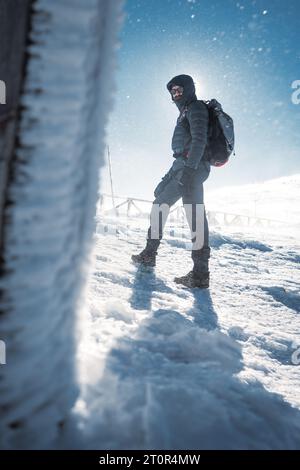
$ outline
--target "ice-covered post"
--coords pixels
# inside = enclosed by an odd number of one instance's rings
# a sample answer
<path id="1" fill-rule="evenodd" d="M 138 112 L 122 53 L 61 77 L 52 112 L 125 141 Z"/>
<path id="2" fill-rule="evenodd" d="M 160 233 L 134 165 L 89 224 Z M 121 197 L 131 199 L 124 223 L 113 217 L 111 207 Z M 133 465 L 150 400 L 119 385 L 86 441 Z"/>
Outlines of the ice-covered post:
<path id="1" fill-rule="evenodd" d="M 113 79 L 115 67 L 115 54 L 122 13 L 122 0 L 87 0 L 83 2 L 64 0 L 37 0 L 33 4 L 32 26 L 23 96 L 17 157 L 13 162 L 14 178 L 6 187 L 10 203 L 6 208 L 5 244 L 3 252 L 6 273 L 1 280 L 1 311 L 0 320 L 1 340 L 5 341 L 8 363 L 0 367 L 0 448 L 50 448 L 54 446 L 64 422 L 77 397 L 76 364 L 76 314 L 82 302 L 82 294 L 87 278 L 99 187 L 99 168 L 104 164 L 105 130 L 113 98 Z"/>

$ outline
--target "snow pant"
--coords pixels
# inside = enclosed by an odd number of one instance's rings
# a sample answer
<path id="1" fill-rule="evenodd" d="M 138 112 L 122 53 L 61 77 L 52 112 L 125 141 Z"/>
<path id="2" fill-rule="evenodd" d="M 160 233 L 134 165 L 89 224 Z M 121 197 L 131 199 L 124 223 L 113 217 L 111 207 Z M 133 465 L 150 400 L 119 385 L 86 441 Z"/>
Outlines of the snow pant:
<path id="1" fill-rule="evenodd" d="M 201 163 L 191 179 L 190 183 L 187 187 L 183 187 L 180 183 L 180 179 L 183 171 L 182 162 L 173 162 L 175 163 L 156 188 L 154 192 L 155 196 L 151 212 L 151 221 L 154 213 L 157 217 L 158 208 L 164 203 L 164 209 L 159 221 L 158 228 L 153 229 L 153 222 L 148 229 L 146 250 L 152 253 L 156 253 L 163 236 L 163 231 L 168 215 L 168 208 L 175 204 L 181 197 L 191 232 L 197 236 L 192 238 L 193 245 L 191 255 L 193 262 L 193 271 L 196 273 L 201 273 L 209 271 L 208 267 L 210 255 L 209 238 L 209 229 L 204 204 L 203 183 L 209 175 L 210 169 L 209 165 L 205 162 Z M 199 215 L 199 206 L 201 210 L 200 225 L 195 223 L 196 210 Z M 195 238 L 201 239 L 201 248 L 198 248 L 199 244 L 194 242 Z M 197 222 L 200 222 L 198 217 Z"/>

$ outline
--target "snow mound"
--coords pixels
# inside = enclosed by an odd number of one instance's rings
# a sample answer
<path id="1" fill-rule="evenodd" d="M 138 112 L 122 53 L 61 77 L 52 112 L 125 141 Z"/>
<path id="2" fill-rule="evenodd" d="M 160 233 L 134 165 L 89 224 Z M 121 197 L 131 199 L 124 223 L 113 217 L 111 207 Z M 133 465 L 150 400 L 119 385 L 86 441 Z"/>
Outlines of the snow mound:
<path id="1" fill-rule="evenodd" d="M 86 398 L 90 410 L 81 417 L 82 445 L 89 448 L 193 449 L 197 448 L 214 449 L 287 449 L 299 447 L 300 442 L 300 412 L 292 408 L 279 396 L 269 392 L 256 380 L 241 380 L 236 376 L 243 366 L 241 347 L 230 337 L 216 329 L 208 332 L 195 326 L 195 323 L 183 317 L 179 312 L 158 310 L 144 320 L 133 335 L 121 337 L 111 350 L 106 361 L 106 368 L 97 387 L 90 390 Z"/>

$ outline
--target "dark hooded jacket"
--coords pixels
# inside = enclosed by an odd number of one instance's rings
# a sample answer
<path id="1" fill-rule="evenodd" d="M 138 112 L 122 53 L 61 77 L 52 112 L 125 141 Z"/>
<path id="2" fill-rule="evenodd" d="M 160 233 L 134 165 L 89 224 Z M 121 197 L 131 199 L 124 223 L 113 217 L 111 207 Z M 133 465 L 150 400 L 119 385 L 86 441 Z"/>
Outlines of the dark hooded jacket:
<path id="1" fill-rule="evenodd" d="M 180 112 L 173 135 L 172 142 L 172 148 L 175 158 L 180 157 L 180 160 L 184 160 L 184 165 L 195 169 L 199 168 L 200 161 L 203 165 L 205 170 L 209 172 L 210 164 L 205 159 L 205 151 L 208 135 L 208 112 L 206 104 L 196 98 L 194 83 L 192 77 L 185 75 L 178 75 L 169 81 L 166 88 L 170 91 L 173 85 L 182 86 L 184 89 L 182 97 L 178 100 L 173 100 L 178 108 Z"/>

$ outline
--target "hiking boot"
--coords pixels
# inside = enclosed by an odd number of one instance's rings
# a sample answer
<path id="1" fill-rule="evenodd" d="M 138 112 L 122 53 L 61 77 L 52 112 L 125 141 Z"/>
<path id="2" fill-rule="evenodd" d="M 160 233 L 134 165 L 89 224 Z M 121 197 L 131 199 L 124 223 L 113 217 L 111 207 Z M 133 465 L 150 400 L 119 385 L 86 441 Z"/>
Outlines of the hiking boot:
<path id="1" fill-rule="evenodd" d="M 132 257 L 131 258 L 134 263 L 141 264 L 145 266 L 147 266 L 154 267 L 156 264 L 156 253 L 151 252 L 144 250 L 139 254 L 130 256 Z"/>
<path id="2" fill-rule="evenodd" d="M 194 287 L 203 288 L 209 288 L 209 272 L 197 273 L 193 272 L 195 271 L 190 271 L 189 273 L 184 276 L 180 277 L 175 277 L 174 279 L 175 283 L 184 285 L 185 286 L 191 288 L 196 288 Z"/>

